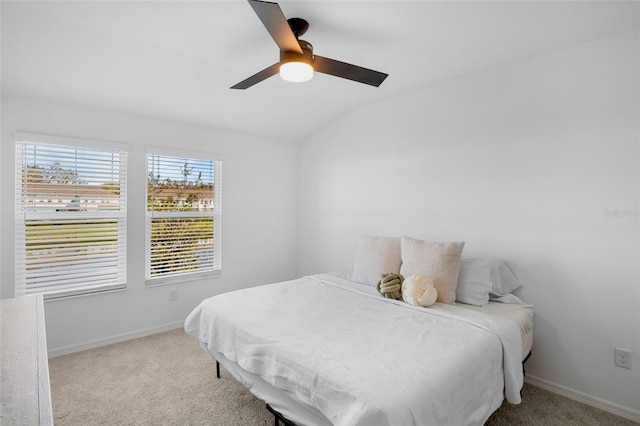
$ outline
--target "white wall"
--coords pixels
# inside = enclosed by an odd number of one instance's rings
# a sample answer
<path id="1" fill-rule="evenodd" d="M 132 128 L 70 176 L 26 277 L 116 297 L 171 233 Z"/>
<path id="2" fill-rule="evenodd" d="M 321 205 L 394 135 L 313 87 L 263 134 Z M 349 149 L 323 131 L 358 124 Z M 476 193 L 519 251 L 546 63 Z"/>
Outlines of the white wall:
<path id="1" fill-rule="evenodd" d="M 300 155 L 299 274 L 306 274 L 351 267 L 358 234 L 405 235 L 438 241 L 466 240 L 465 255 L 488 254 L 506 259 L 526 285 L 518 294 L 535 307 L 535 342 L 527 370 L 530 380 L 640 419 L 640 374 L 639 171 L 639 34 L 635 32 L 610 37 L 442 84 L 359 109 L 317 133 L 302 145 Z M 614 367 L 614 346 L 633 350 L 633 371 Z M 626 217 L 609 217 L 607 211 L 625 210 Z"/>
<path id="2" fill-rule="evenodd" d="M 48 347 L 51 355 L 179 325 L 191 310 L 206 297 L 233 289 L 294 278 L 296 273 L 297 148 L 293 145 L 213 129 L 61 104 L 4 97 L 2 101 L 1 192 L 2 206 L 2 278 L 1 298 L 13 297 L 14 255 L 13 202 L 14 186 L 14 131 L 20 131 L 128 143 L 131 147 L 129 160 L 128 247 L 128 281 L 126 290 L 62 300 L 48 301 L 45 305 Z M 215 278 L 196 280 L 170 286 L 144 287 L 144 231 L 146 178 L 144 146 L 173 148 L 222 154 L 223 158 L 223 211 L 222 276 Z M 169 288 L 177 288 L 178 301 L 169 301 Z"/>

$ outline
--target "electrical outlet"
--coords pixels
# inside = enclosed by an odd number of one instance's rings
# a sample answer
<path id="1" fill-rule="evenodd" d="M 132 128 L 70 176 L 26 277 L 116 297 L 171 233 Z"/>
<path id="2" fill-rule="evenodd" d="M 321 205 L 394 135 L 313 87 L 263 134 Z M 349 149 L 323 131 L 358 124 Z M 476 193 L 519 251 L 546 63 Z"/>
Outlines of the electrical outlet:
<path id="1" fill-rule="evenodd" d="M 177 289 L 170 289 L 169 292 L 169 299 L 170 301 L 174 301 L 178 299 Z"/>
<path id="2" fill-rule="evenodd" d="M 631 369 L 631 351 L 625 349 L 619 348 L 615 348 L 615 365 L 624 368 Z"/>

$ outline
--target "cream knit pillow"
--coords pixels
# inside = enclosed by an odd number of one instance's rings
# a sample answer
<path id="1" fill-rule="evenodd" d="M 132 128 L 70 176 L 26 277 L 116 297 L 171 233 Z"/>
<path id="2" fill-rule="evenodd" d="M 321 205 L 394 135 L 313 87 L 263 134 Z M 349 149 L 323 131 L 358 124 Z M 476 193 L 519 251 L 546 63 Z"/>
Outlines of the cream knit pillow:
<path id="1" fill-rule="evenodd" d="M 432 280 L 438 293 L 437 302 L 452 304 L 456 299 L 456 290 L 464 242 L 432 242 L 415 239 L 403 236 L 401 240 L 401 252 L 402 262 L 400 273 L 406 277 L 415 274 L 421 274 Z"/>

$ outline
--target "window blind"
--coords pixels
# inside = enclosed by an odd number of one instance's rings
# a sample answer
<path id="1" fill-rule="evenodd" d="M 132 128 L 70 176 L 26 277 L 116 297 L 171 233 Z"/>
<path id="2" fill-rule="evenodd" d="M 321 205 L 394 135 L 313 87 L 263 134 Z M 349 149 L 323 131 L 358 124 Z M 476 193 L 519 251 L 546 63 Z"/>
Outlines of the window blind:
<path id="1" fill-rule="evenodd" d="M 183 156 L 155 152 L 147 154 L 147 214 L 146 231 L 147 237 L 146 280 L 147 284 L 156 284 L 187 276 L 219 274 L 221 269 L 221 194 L 222 162 L 199 154 Z"/>
<path id="2" fill-rule="evenodd" d="M 77 144 L 82 142 L 70 139 L 36 135 L 18 135 L 16 145 L 16 276 L 16 295 L 44 292 L 46 299 L 126 287 L 126 204 L 127 190 L 126 179 L 127 153 L 121 148 L 99 148 L 88 142 L 86 146 Z"/>

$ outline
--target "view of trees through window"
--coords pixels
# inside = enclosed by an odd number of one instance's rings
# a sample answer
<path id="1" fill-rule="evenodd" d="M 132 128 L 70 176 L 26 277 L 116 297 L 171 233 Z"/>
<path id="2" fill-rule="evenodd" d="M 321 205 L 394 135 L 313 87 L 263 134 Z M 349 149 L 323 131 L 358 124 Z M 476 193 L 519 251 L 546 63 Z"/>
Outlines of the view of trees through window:
<path id="1" fill-rule="evenodd" d="M 50 298 L 125 287 L 127 275 L 127 153 L 124 145 L 104 143 L 110 148 L 92 148 L 94 142 L 87 141 L 88 146 L 76 146 L 66 139 L 36 135 L 42 142 L 16 141 L 16 294 L 45 293 Z M 145 273 L 147 284 L 156 283 L 165 278 L 197 273 L 219 273 L 221 268 L 220 243 L 220 197 L 221 161 L 204 158 L 191 158 L 147 153 L 146 254 Z"/>
<path id="2" fill-rule="evenodd" d="M 89 288 L 123 286 L 126 281 L 126 211 L 125 195 L 120 192 L 125 189 L 126 165 L 126 153 L 117 150 L 82 148 L 75 146 L 28 142 L 18 142 L 16 153 L 20 166 L 17 172 L 17 196 L 20 201 L 17 205 L 16 242 L 16 294 L 43 292 L 49 295 L 73 293 Z"/>
<path id="3" fill-rule="evenodd" d="M 148 171 L 147 180 L 147 200 L 149 255 L 147 269 L 147 278 L 151 278 L 203 271 L 214 270 L 216 266 L 214 252 L 214 195 L 215 189 L 214 176 L 215 164 L 214 160 L 180 158 L 155 154 L 148 155 L 147 164 Z"/>

